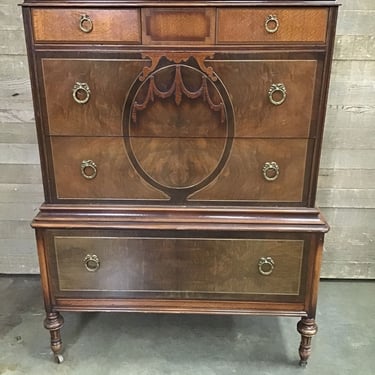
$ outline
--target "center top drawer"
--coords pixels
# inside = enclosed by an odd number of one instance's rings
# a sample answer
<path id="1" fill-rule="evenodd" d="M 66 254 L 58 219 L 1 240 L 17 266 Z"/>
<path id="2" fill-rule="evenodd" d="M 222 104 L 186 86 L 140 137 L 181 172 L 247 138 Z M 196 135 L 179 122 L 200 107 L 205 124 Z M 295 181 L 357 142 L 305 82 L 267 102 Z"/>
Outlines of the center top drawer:
<path id="1" fill-rule="evenodd" d="M 210 7 L 173 7 L 167 8 L 161 7 L 149 8 L 130 8 L 108 9 L 86 8 L 38 8 L 32 9 L 32 26 L 35 43 L 80 43 L 164 45 L 173 45 L 177 46 L 186 45 L 244 44 L 313 43 L 321 44 L 326 42 L 327 27 L 329 8 L 325 7 L 248 7 L 230 8 L 222 7 L 218 8 Z"/>

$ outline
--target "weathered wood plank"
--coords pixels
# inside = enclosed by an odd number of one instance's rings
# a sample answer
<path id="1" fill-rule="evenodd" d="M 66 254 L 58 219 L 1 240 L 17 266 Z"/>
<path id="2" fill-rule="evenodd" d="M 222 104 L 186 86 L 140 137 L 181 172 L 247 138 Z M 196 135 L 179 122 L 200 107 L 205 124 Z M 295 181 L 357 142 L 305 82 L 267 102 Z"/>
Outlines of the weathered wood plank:
<path id="1" fill-rule="evenodd" d="M 370 263 L 368 266 L 368 273 L 367 278 L 370 279 L 375 279 L 375 265 L 374 263 Z"/>
<path id="2" fill-rule="evenodd" d="M 0 143 L 18 143 L 33 144 L 37 144 L 37 139 L 36 132 L 35 123 L 0 123 Z"/>
<path id="3" fill-rule="evenodd" d="M 23 28 L 21 9 L 18 5 L 18 1 L 5 0 L 0 1 L 0 30 L 22 30 Z"/>
<path id="4" fill-rule="evenodd" d="M 349 169 L 329 169 L 321 168 L 319 172 L 318 187 L 320 189 L 328 188 L 345 189 L 371 189 L 375 188 L 375 170 Z"/>
<path id="5" fill-rule="evenodd" d="M 366 279 L 375 278 L 373 273 L 370 274 L 370 270 L 374 265 L 370 263 L 366 262 L 355 262 L 357 261 L 348 262 L 332 261 L 332 262 L 324 260 L 322 265 L 321 274 L 321 278 L 349 279 Z"/>
<path id="6" fill-rule="evenodd" d="M 37 145 L 33 144 L 6 144 L 0 143 L 0 164 L 39 164 L 39 157 Z"/>
<path id="7" fill-rule="evenodd" d="M 44 200 L 43 187 L 39 184 L 0 184 L 0 202 L 7 203 L 19 203 L 23 202 L 28 203 L 32 203 L 32 202 L 41 204 Z"/>
<path id="8" fill-rule="evenodd" d="M 375 60 L 375 37 L 372 35 L 342 35 L 336 37 L 335 47 L 334 52 L 334 60 Z"/>
<path id="9" fill-rule="evenodd" d="M 0 107 L 0 122 L 16 123 L 33 122 L 35 118 L 34 117 L 34 112 L 31 103 L 28 104 L 30 105 L 23 105 L 19 103 L 20 108 L 19 109 L 15 108 L 9 109 L 1 109 Z"/>
<path id="10" fill-rule="evenodd" d="M 375 106 L 367 106 L 359 105 L 355 106 L 347 105 L 328 105 L 325 128 L 338 128 L 344 131 L 348 128 L 358 128 L 362 129 L 366 128 L 370 128 L 372 129 L 375 122 Z"/>
<path id="11" fill-rule="evenodd" d="M 1 108 L 7 108 L 8 106 L 3 103 L 12 98 L 12 101 L 31 101 L 31 87 L 29 77 L 13 79 L 0 80 L 0 104 Z"/>
<path id="12" fill-rule="evenodd" d="M 0 183 L 28 184 L 41 184 L 42 180 L 41 176 L 40 165 L 38 164 L 0 164 Z"/>
<path id="13" fill-rule="evenodd" d="M 336 149 L 326 148 L 323 148 L 320 166 L 325 169 L 329 168 L 340 169 L 365 169 L 374 170 L 374 149 L 366 150 Z"/>
<path id="14" fill-rule="evenodd" d="M 26 55 L 26 47 L 24 34 L 23 30 L 0 30 L 0 54 L 9 55 Z"/>
<path id="15" fill-rule="evenodd" d="M 375 5 L 373 0 L 341 0 L 340 2 L 342 5 L 342 9 L 349 10 L 375 10 Z"/>
<path id="16" fill-rule="evenodd" d="M 345 10 L 344 6 L 340 11 L 337 24 L 337 35 L 375 35 L 375 23 L 373 22 L 375 14 L 375 9 L 359 10 Z"/>
<path id="17" fill-rule="evenodd" d="M 0 203 L 0 220 L 7 220 L 5 221 L 14 220 L 18 221 L 21 220 L 27 220 L 31 221 L 39 211 L 40 203 L 30 203 L 26 204 L 24 203 Z"/>
<path id="18" fill-rule="evenodd" d="M 368 209 L 346 208 L 330 208 L 322 208 L 321 210 L 324 216 L 330 224 L 331 226 L 344 227 L 348 227 L 355 228 L 361 231 L 373 233 L 374 235 L 375 209 Z"/>
<path id="19" fill-rule="evenodd" d="M 35 242 L 24 240 L 26 241 L 19 241 L 15 240 L 7 241 L 9 240 L 1 241 L 0 239 L 0 273 L 39 273 L 39 269 L 35 247 Z"/>
<path id="20" fill-rule="evenodd" d="M 354 208 L 360 209 L 361 208 L 375 208 L 375 189 L 346 189 L 328 188 L 323 189 L 318 189 L 317 196 L 317 206 L 322 207 Z"/>
<path id="21" fill-rule="evenodd" d="M 30 225 L 32 220 L 0 220 L 0 239 L 26 239 L 31 241 L 35 241 L 35 236 L 34 231 Z"/>
<path id="22" fill-rule="evenodd" d="M 29 78 L 29 73 L 27 59 L 26 55 L 0 55 L 0 80 L 5 80 L 12 76 L 13 79 L 24 78 Z"/>
<path id="23" fill-rule="evenodd" d="M 331 83 L 329 93 L 329 105 L 348 105 L 353 106 L 357 105 L 366 106 L 375 106 L 375 95 L 373 95 L 375 88 L 375 61 L 333 61 Z"/>
<path id="24" fill-rule="evenodd" d="M 375 127 L 362 128 L 361 126 L 357 126 L 353 128 L 345 128 L 345 132 L 343 129 L 327 126 L 325 130 L 323 141 L 323 147 L 326 148 L 351 149 L 375 149 Z"/>
<path id="25" fill-rule="evenodd" d="M 33 106 L 31 92 L 30 82 L 28 78 L 19 78 L 21 79 L 4 80 L 0 80 L 0 123 L 14 123 L 33 122 L 34 118 Z"/>
<path id="26" fill-rule="evenodd" d="M 341 261 L 358 261 L 375 263 L 375 237 L 374 233 L 368 230 L 358 230 L 358 228 L 354 229 L 348 226 L 343 227 L 331 226 L 330 232 L 325 236 L 325 248 L 324 259 L 330 261 L 340 260 Z"/>

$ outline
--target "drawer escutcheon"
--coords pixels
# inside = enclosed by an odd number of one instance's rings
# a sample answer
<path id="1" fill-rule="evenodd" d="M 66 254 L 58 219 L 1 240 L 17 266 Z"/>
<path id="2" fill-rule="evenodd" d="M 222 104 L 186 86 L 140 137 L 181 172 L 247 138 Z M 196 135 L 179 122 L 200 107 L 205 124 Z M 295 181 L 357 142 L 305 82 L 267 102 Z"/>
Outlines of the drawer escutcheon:
<path id="1" fill-rule="evenodd" d="M 84 261 L 83 261 L 88 272 L 97 272 L 100 267 L 100 261 L 97 255 L 93 254 L 87 254 L 84 259 Z"/>
<path id="2" fill-rule="evenodd" d="M 282 83 L 278 83 L 276 84 L 272 84 L 268 91 L 268 96 L 271 103 L 272 104 L 276 106 L 283 104 L 285 102 L 287 95 L 287 93 L 285 85 Z M 274 98 L 274 95 L 275 93 L 279 95 L 281 94 L 281 96 L 278 100 Z"/>
<path id="3" fill-rule="evenodd" d="M 72 95 L 75 102 L 79 104 L 85 104 L 89 101 L 91 93 L 91 91 L 88 84 L 86 83 L 76 82 L 72 90 Z M 82 97 L 82 98 L 79 97 L 83 96 Z"/>
<path id="4" fill-rule="evenodd" d="M 97 168 L 96 163 L 91 160 L 83 160 L 81 163 L 81 173 L 84 178 L 90 180 L 95 178 L 97 174 Z"/>
<path id="5" fill-rule="evenodd" d="M 265 28 L 267 32 L 272 34 L 273 33 L 277 32 L 279 28 L 279 21 L 276 15 L 270 15 L 266 18 L 265 23 Z"/>
<path id="6" fill-rule="evenodd" d="M 79 25 L 80 30 L 85 33 L 90 33 L 93 29 L 93 23 L 89 15 L 83 14 L 82 16 L 81 14 Z"/>
<path id="7" fill-rule="evenodd" d="M 268 181 L 275 181 L 279 176 L 280 170 L 278 165 L 276 162 L 272 161 L 273 162 L 266 162 L 263 167 L 263 174 L 264 178 Z"/>
<path id="8" fill-rule="evenodd" d="M 260 274 L 266 276 L 267 276 L 271 275 L 274 269 L 275 265 L 275 264 L 274 260 L 270 257 L 261 257 L 258 262 L 258 269 Z"/>

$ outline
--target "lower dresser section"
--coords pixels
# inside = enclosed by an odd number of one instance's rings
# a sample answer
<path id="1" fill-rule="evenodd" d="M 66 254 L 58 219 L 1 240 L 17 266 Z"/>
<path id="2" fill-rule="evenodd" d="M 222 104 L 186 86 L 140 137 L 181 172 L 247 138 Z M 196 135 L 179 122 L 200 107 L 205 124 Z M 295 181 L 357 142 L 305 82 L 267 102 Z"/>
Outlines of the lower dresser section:
<path id="1" fill-rule="evenodd" d="M 45 255 L 53 304 L 62 299 L 151 299 L 239 301 L 258 301 L 284 303 L 305 303 L 307 286 L 311 281 L 311 266 L 316 254 L 316 235 L 303 233 L 210 232 L 188 231 L 177 232 L 165 231 L 137 231 L 98 229 L 44 230 Z"/>

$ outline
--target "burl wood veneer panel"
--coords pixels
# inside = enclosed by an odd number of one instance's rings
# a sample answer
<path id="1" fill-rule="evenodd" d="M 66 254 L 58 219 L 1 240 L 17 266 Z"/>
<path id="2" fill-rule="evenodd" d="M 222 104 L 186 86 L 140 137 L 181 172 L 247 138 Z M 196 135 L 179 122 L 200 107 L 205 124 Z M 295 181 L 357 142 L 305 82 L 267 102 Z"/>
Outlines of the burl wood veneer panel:
<path id="1" fill-rule="evenodd" d="M 232 61 L 210 61 L 206 63 L 213 67 L 215 72 L 222 81 L 230 95 L 233 107 L 235 122 L 234 137 L 265 137 L 270 138 L 309 137 L 313 111 L 316 75 L 318 62 L 314 60 L 242 60 L 240 55 Z M 280 105 L 271 104 L 268 94 L 271 85 L 280 83 L 284 84 L 286 91 L 286 100 Z M 276 95 L 274 99 L 281 100 Z"/>
<path id="2" fill-rule="evenodd" d="M 217 43 L 256 43 L 295 42 L 324 43 L 326 39 L 328 16 L 329 8 L 312 8 L 259 8 L 255 9 L 235 8 L 218 8 L 217 35 Z M 274 33 L 270 33 L 266 31 L 265 23 L 268 16 L 277 16 L 279 24 L 278 30 Z M 274 29 L 276 25 L 270 23 L 270 28 Z"/>
<path id="3" fill-rule="evenodd" d="M 52 265 L 56 262 L 57 274 L 57 289 L 62 292 L 77 291 L 125 291 L 148 292 L 166 292 L 169 297 L 176 296 L 194 297 L 194 293 L 225 294 L 229 297 L 238 294 L 275 294 L 298 295 L 300 291 L 300 286 L 304 241 L 300 240 L 252 239 L 187 239 L 165 238 L 136 238 L 108 237 L 103 230 L 100 237 L 68 236 L 55 236 L 54 241 L 54 249 L 49 249 Z M 272 257 L 276 266 L 269 276 L 260 274 L 257 263 L 261 257 Z M 94 272 L 86 270 L 84 260 L 87 254 L 96 255 L 101 263 L 99 269 Z"/>
<path id="4" fill-rule="evenodd" d="M 305 166 L 309 141 L 301 139 L 250 139 L 236 138 L 233 142 L 231 153 L 221 172 L 214 181 L 189 197 L 190 201 L 211 200 L 224 201 L 261 201 L 290 202 L 303 202 L 303 198 L 306 170 Z M 274 181 L 266 181 L 262 172 L 264 163 L 275 161 L 279 168 L 279 177 Z"/>
<path id="5" fill-rule="evenodd" d="M 123 135 L 122 120 L 123 106 L 128 92 L 133 82 L 140 73 L 147 62 L 143 60 L 110 60 L 59 58 L 44 58 L 42 61 L 43 79 L 47 109 L 48 123 L 47 133 L 54 135 L 111 136 L 119 136 Z M 72 91 L 76 82 L 86 83 L 90 90 L 90 97 L 87 103 L 79 104 L 73 100 Z"/>
<path id="6" fill-rule="evenodd" d="M 68 42 L 79 43 L 93 43 L 97 42 L 114 43 L 121 43 L 137 44 L 141 42 L 140 19 L 140 11 L 137 9 L 97 9 L 93 8 L 57 9 L 42 9 L 32 9 L 32 23 L 34 39 L 36 43 L 64 43 Z M 88 16 L 92 24 L 86 21 L 82 24 L 85 29 L 93 28 L 90 32 L 85 32 L 80 29 L 81 16 Z"/>
<path id="7" fill-rule="evenodd" d="M 215 40 L 215 9 L 209 8 L 147 8 L 142 10 L 142 42 L 145 44 L 175 44 L 179 43 L 186 44 L 213 44 Z"/>
<path id="8" fill-rule="evenodd" d="M 106 138 L 100 137 L 52 137 L 51 142 L 53 165 L 55 177 L 55 185 L 57 198 L 85 199 L 153 199 L 160 200 L 167 199 L 165 194 L 155 189 L 140 177 L 132 166 L 127 156 L 123 139 L 119 137 Z M 82 176 L 80 167 L 83 160 L 91 160 L 96 164 L 97 170 L 97 174 L 95 178 L 91 179 L 86 179 Z"/>

